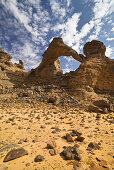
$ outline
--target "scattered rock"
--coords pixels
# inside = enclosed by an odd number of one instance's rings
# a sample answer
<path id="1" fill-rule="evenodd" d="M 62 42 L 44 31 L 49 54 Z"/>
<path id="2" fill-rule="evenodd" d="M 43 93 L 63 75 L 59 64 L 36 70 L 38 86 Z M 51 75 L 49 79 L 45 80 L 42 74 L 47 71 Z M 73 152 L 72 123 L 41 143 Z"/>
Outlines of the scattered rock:
<path id="1" fill-rule="evenodd" d="M 101 108 L 109 108 L 110 106 L 109 101 L 108 101 L 104 99 L 100 100 L 96 100 L 94 101 L 94 105 Z"/>
<path id="2" fill-rule="evenodd" d="M 83 142 L 85 138 L 81 136 L 79 136 L 75 139 L 78 141 Z"/>
<path id="3" fill-rule="evenodd" d="M 66 135 L 66 138 L 67 142 L 73 142 L 74 141 L 72 137 L 68 132 Z"/>
<path id="4" fill-rule="evenodd" d="M 18 149 L 13 149 L 8 152 L 3 161 L 3 162 L 7 162 L 14 159 L 21 157 L 25 155 L 28 155 L 28 152 L 23 148 L 16 148 Z"/>
<path id="5" fill-rule="evenodd" d="M 49 152 L 51 156 L 57 155 L 58 151 L 55 149 L 50 149 Z"/>
<path id="6" fill-rule="evenodd" d="M 72 130 L 72 131 L 71 135 L 74 136 L 81 136 L 82 134 L 83 133 L 79 130 Z"/>
<path id="7" fill-rule="evenodd" d="M 71 147 L 73 146 L 65 146 L 63 152 L 61 153 L 64 157 L 66 160 L 75 160 L 80 161 L 81 159 L 80 152 L 77 148 L 76 146 Z"/>
<path id="8" fill-rule="evenodd" d="M 57 146 L 55 141 L 49 141 L 47 144 L 47 148 L 49 149 L 53 149 L 57 147 L 55 146 Z"/>
<path id="9" fill-rule="evenodd" d="M 44 160 L 44 156 L 40 155 L 38 155 L 34 158 L 34 162 L 40 162 Z"/>
<path id="10" fill-rule="evenodd" d="M 90 142 L 88 146 L 87 150 L 96 149 L 94 150 L 99 150 L 100 148 L 99 144 L 98 144 L 94 142 Z"/>

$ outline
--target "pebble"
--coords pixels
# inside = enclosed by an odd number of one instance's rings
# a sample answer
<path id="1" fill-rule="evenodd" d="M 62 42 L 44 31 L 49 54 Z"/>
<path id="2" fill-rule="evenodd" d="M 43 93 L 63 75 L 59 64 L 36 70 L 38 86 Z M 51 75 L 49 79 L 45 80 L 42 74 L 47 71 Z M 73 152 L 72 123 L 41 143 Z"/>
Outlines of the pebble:
<path id="1" fill-rule="evenodd" d="M 40 162 L 44 160 L 44 156 L 40 155 L 38 155 L 34 158 L 34 162 Z"/>

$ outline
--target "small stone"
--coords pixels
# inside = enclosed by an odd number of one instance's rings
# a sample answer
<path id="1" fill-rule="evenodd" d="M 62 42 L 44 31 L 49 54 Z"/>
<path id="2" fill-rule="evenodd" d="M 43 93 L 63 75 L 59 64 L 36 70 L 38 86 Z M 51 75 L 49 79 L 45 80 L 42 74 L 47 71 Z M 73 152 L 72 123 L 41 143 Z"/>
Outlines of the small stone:
<path id="1" fill-rule="evenodd" d="M 99 144 L 98 144 L 94 142 L 90 142 L 87 149 L 88 151 L 90 147 L 90 149 L 92 149 L 99 150 L 100 148 Z"/>
<path id="2" fill-rule="evenodd" d="M 57 147 L 55 146 L 57 146 L 55 141 L 49 141 L 47 144 L 47 148 L 49 149 L 53 149 Z"/>
<path id="3" fill-rule="evenodd" d="M 44 160 L 44 156 L 40 155 L 38 155 L 34 158 L 34 162 L 40 162 Z"/>
<path id="4" fill-rule="evenodd" d="M 10 118 L 9 117 L 9 121 L 14 121 L 14 117 Z"/>
<path id="5" fill-rule="evenodd" d="M 81 136 L 79 136 L 75 139 L 78 140 L 76 141 L 83 142 L 85 138 Z"/>
<path id="6" fill-rule="evenodd" d="M 30 165 L 29 161 L 27 164 L 26 162 L 26 167 L 30 166 Z"/>
<path id="7" fill-rule="evenodd" d="M 3 161 L 3 162 L 7 162 L 14 159 L 18 158 L 25 155 L 28 155 L 28 152 L 23 148 L 18 148 L 16 149 L 12 149 L 8 152 Z"/>
<path id="8" fill-rule="evenodd" d="M 45 125 L 41 125 L 41 126 L 39 127 L 43 129 L 47 127 Z"/>
<path id="9" fill-rule="evenodd" d="M 72 136 L 81 136 L 82 134 L 83 133 L 79 130 L 72 130 Z"/>
<path id="10" fill-rule="evenodd" d="M 68 132 L 66 135 L 66 138 L 67 142 L 74 142 L 73 138 L 72 137 Z"/>
<path id="11" fill-rule="evenodd" d="M 50 149 L 49 152 L 51 156 L 57 155 L 57 150 L 53 149 Z"/>

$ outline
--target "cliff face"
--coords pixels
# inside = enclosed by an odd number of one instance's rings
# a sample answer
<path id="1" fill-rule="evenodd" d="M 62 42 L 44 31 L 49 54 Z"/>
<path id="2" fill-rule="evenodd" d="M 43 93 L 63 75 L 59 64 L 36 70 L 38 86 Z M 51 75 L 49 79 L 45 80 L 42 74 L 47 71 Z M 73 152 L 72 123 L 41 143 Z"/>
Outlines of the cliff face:
<path id="1" fill-rule="evenodd" d="M 14 64 L 10 61 L 12 58 L 12 56 L 5 52 L 0 49 L 0 90 L 2 90 L 12 88 L 16 86 L 20 86 L 21 85 L 25 78 L 26 72 L 24 69 L 24 64 L 22 60 L 19 60 L 19 64 Z"/>

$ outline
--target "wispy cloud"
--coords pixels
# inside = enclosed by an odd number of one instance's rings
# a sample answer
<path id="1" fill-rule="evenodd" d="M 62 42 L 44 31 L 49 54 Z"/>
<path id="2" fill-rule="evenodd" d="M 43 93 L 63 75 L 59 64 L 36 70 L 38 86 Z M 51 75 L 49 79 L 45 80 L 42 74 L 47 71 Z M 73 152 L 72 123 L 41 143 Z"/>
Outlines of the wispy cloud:
<path id="1" fill-rule="evenodd" d="M 58 0 L 50 0 L 50 4 L 52 12 L 56 19 L 57 18 L 59 17 L 60 19 L 64 19 L 62 18 L 66 15 L 66 11 L 65 7 L 62 7 L 59 2 Z M 67 1 L 67 4 L 70 5 L 70 1 Z"/>
<path id="2" fill-rule="evenodd" d="M 31 68 L 37 67 L 40 61 L 41 63 L 41 57 L 38 56 L 43 53 L 43 49 L 41 49 L 41 46 L 46 46 L 46 37 L 50 27 L 50 22 L 49 24 L 50 18 L 48 12 L 42 8 L 40 4 L 40 0 L 32 0 L 24 1 L 24 3 L 19 2 L 15 0 L 6 1 L 2 0 L 1 2 L 3 6 L 5 13 L 4 11 L 2 18 L 5 19 L 1 22 L 5 24 L 6 24 L 7 20 L 9 21 L 9 24 L 5 26 L 6 37 L 11 40 L 12 37 L 16 39 L 11 42 L 12 49 L 9 50 L 8 45 L 4 46 L 5 50 L 9 52 L 15 59 L 11 60 L 14 61 L 18 61 L 18 59 L 23 59 L 23 60 L 25 64 L 25 68 L 29 70 Z M 13 17 L 6 18 L 6 11 L 13 15 Z M 8 28 L 15 28 L 13 29 L 17 31 L 14 31 Z M 11 34 L 8 34 L 9 30 L 10 30 Z M 35 10 L 35 12 L 33 12 L 33 7 Z M 2 34 L 0 37 L 4 38 Z"/>
<path id="3" fill-rule="evenodd" d="M 105 40 L 110 41 L 114 40 L 114 38 L 108 38 Z"/>

